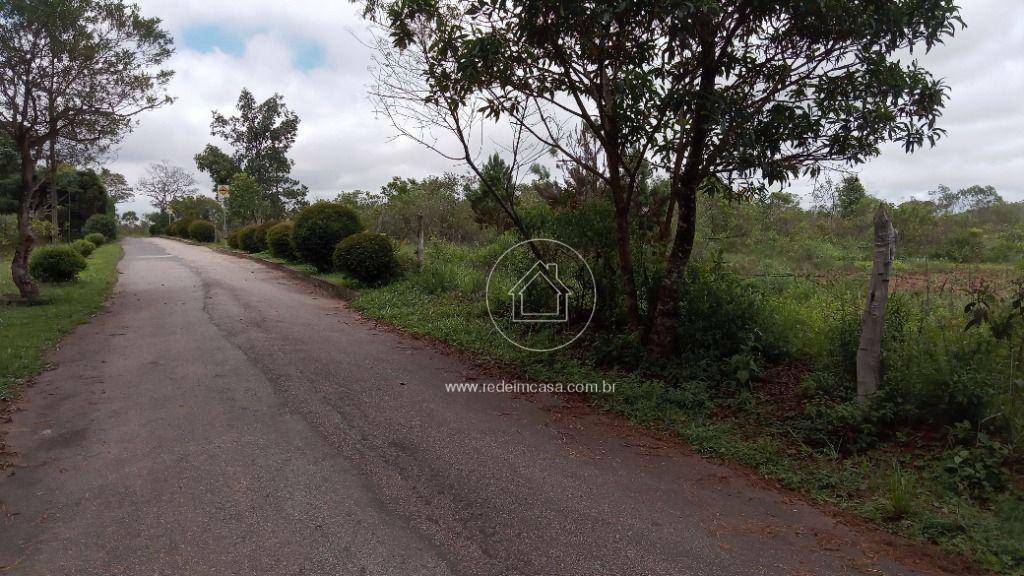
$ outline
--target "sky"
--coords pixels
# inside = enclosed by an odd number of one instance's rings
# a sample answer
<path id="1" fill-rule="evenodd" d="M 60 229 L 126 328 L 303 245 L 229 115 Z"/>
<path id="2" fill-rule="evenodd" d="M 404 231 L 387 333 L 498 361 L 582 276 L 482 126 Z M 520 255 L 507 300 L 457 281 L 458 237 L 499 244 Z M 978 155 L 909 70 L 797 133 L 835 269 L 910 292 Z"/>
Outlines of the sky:
<path id="1" fill-rule="evenodd" d="M 312 198 L 332 198 L 345 189 L 377 190 L 393 176 L 418 177 L 465 169 L 409 140 L 395 139 L 396 129 L 385 119 L 376 117 L 367 96 L 370 80 L 370 34 L 357 5 L 344 0 L 138 0 L 144 15 L 159 17 L 175 39 L 176 51 L 169 64 L 177 73 L 168 88 L 176 103 L 144 115 L 134 132 L 123 141 L 110 167 L 135 182 L 152 162 L 167 161 L 193 171 L 203 192 L 212 183 L 195 169 L 193 156 L 208 143 L 219 143 L 208 133 L 212 109 L 230 114 L 243 86 L 251 90 L 259 101 L 279 92 L 302 120 L 291 156 L 295 161 L 293 176 L 309 187 Z M 936 147 L 907 155 L 897 146 L 884 146 L 881 156 L 856 169 L 870 193 L 895 202 L 922 196 L 942 183 L 955 189 L 975 184 L 994 185 L 1007 200 L 1024 200 L 1024 0 L 960 0 L 967 28 L 928 54 L 915 56 L 952 90 L 940 125 L 949 133 Z M 153 210 L 142 197 L 118 207 L 143 213 Z M 793 192 L 806 195 L 812 184 L 803 180 L 792 185 Z"/>

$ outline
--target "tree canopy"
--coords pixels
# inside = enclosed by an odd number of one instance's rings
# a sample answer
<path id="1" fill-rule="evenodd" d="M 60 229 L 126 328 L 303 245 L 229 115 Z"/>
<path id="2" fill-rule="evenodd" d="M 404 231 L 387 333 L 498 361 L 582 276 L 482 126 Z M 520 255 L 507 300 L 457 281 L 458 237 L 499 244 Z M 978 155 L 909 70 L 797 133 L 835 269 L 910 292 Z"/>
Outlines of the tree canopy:
<path id="1" fill-rule="evenodd" d="M 947 96 L 947 87 L 915 60 L 903 61 L 904 51 L 928 50 L 953 34 L 961 21 L 954 0 L 821 1 L 685 0 L 570 1 L 566 2 L 483 0 L 427 2 L 419 0 L 367 0 L 365 13 L 386 28 L 392 47 L 383 45 L 375 94 L 386 113 L 406 133 L 431 146 L 430 129 L 446 129 L 461 137 L 463 161 L 474 162 L 465 135 L 481 125 L 474 115 L 481 112 L 487 121 L 503 120 L 600 180 L 614 204 L 620 268 L 632 325 L 639 327 L 645 314 L 649 351 L 664 355 L 673 336 L 674 308 L 693 245 L 698 190 L 713 194 L 762 188 L 803 175 L 814 175 L 830 163 L 854 165 L 877 155 L 882 142 L 898 142 L 908 151 L 934 144 L 944 133 L 937 123 Z M 644 311 L 633 268 L 632 227 L 646 163 L 667 175 L 671 204 L 678 213 L 661 283 Z M 592 162 L 573 145 L 584 134 L 595 140 L 600 151 Z"/>

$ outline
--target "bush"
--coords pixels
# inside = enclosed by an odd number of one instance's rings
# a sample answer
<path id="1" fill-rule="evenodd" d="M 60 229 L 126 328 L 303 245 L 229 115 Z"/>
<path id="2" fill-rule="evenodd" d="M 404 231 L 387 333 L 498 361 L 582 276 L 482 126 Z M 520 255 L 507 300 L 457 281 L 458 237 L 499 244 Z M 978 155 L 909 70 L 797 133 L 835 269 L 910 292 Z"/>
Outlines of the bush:
<path id="1" fill-rule="evenodd" d="M 294 247 L 298 257 L 321 271 L 326 271 L 331 268 L 334 251 L 339 242 L 354 234 L 361 232 L 363 228 L 356 213 L 352 209 L 335 203 L 319 202 L 302 210 L 295 220 L 293 234 Z"/>
<path id="2" fill-rule="evenodd" d="M 256 252 L 264 252 L 268 250 L 269 246 L 267 240 L 267 233 L 272 227 L 278 224 L 278 220 L 255 225 L 255 230 L 253 236 L 253 240 L 256 248 L 257 248 Z"/>
<path id="3" fill-rule="evenodd" d="M 236 232 L 237 238 L 238 248 L 246 252 L 259 252 L 256 248 L 254 235 L 256 231 L 256 226 L 251 225 L 241 228 Z"/>
<path id="4" fill-rule="evenodd" d="M 194 240 L 200 242 L 212 242 L 215 240 L 216 236 L 215 228 L 213 223 L 205 220 L 199 220 L 194 222 L 189 226 L 188 233 L 189 237 Z"/>
<path id="5" fill-rule="evenodd" d="M 176 221 L 173 225 L 174 227 L 174 236 L 184 239 L 190 238 L 189 233 L 190 226 L 195 220 L 195 219 L 188 217 Z"/>
<path id="6" fill-rule="evenodd" d="M 79 273 L 87 268 L 87 263 L 84 257 L 70 245 L 53 245 L 39 248 L 32 253 L 29 264 L 29 273 L 36 279 L 43 282 L 65 282 L 75 280 Z"/>
<path id="7" fill-rule="evenodd" d="M 277 258 L 287 260 L 291 260 L 295 258 L 294 246 L 292 237 L 293 225 L 291 222 L 282 222 L 269 228 L 266 235 L 266 241 L 271 255 Z"/>
<path id="8" fill-rule="evenodd" d="M 394 278 L 399 269 L 398 263 L 391 241 L 382 234 L 364 232 L 349 236 L 338 244 L 333 254 L 332 261 L 335 268 L 364 283 L 372 285 L 383 284 Z"/>
<path id="9" fill-rule="evenodd" d="M 107 237 L 101 233 L 95 232 L 89 234 L 84 237 L 84 240 L 88 241 L 94 245 L 94 247 L 99 247 L 107 242 Z"/>
<path id="10" fill-rule="evenodd" d="M 93 233 L 100 233 L 107 239 L 112 240 L 117 238 L 117 225 L 113 216 L 108 214 L 93 214 L 86 221 L 82 229 L 83 234 L 87 236 Z"/>
<path id="11" fill-rule="evenodd" d="M 240 247 L 239 240 L 242 229 L 237 229 L 228 234 L 226 241 L 228 246 L 233 249 L 239 249 Z"/>
<path id="12" fill-rule="evenodd" d="M 76 251 L 84 257 L 89 257 L 96 248 L 97 244 L 85 239 L 80 239 L 73 242 L 71 245 Z"/>
<path id="13" fill-rule="evenodd" d="M 164 227 L 158 224 L 153 224 L 149 227 L 148 231 L 151 236 L 156 236 L 165 234 L 167 231 Z"/>

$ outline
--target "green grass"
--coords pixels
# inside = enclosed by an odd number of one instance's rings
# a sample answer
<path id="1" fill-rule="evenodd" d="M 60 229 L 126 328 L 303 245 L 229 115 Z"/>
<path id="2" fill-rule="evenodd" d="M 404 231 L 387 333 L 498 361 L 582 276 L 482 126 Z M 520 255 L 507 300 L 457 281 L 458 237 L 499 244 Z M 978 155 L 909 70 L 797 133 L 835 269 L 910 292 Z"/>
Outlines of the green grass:
<path id="1" fill-rule="evenodd" d="M 119 244 L 108 244 L 98 248 L 88 259 L 89 265 L 76 282 L 62 284 L 41 284 L 43 304 L 29 306 L 16 304 L 0 304 L 0 398 L 9 398 L 17 394 L 19 385 L 27 378 L 39 373 L 45 366 L 44 353 L 58 342 L 60 338 L 99 310 L 111 292 L 117 278 L 117 265 L 124 253 Z M 0 294 L 9 295 L 17 292 L 10 275 L 10 257 L 5 255 L 0 273 Z"/>

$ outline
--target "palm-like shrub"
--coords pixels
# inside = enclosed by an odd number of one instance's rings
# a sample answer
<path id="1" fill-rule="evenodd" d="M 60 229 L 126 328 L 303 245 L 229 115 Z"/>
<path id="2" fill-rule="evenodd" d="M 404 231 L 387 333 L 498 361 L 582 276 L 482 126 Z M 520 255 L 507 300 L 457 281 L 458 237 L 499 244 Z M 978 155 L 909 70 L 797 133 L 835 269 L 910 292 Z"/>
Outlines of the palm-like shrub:
<path id="1" fill-rule="evenodd" d="M 89 257 L 97 247 L 97 245 L 90 241 L 85 239 L 80 239 L 73 242 L 71 245 L 76 251 L 84 257 Z"/>
<path id="2" fill-rule="evenodd" d="M 67 282 L 76 279 L 79 273 L 87 268 L 86 259 L 70 245 L 58 245 L 44 246 L 33 251 L 29 263 L 29 272 L 31 276 L 42 282 Z"/>
<path id="3" fill-rule="evenodd" d="M 339 242 L 352 235 L 361 232 L 363 228 L 356 213 L 352 209 L 336 203 L 319 202 L 302 210 L 294 220 L 293 238 L 295 250 L 298 257 L 321 271 L 330 270 L 334 251 Z"/>
<path id="4" fill-rule="evenodd" d="M 191 239 L 200 242 L 212 242 L 215 240 L 216 236 L 215 228 L 213 223 L 205 220 L 193 221 L 189 227 L 188 234 Z"/>
<path id="5" fill-rule="evenodd" d="M 93 247 L 99 247 L 107 242 L 107 237 L 102 234 L 103 233 L 94 232 L 86 235 L 83 239 L 95 245 Z"/>
<path id="6" fill-rule="evenodd" d="M 365 232 L 349 236 L 338 244 L 333 254 L 333 263 L 336 269 L 366 284 L 377 285 L 386 283 L 395 277 L 399 270 L 399 266 L 392 243 L 384 234 Z"/>
<path id="7" fill-rule="evenodd" d="M 272 256 L 286 260 L 291 260 L 295 258 L 294 246 L 292 236 L 294 224 L 290 222 L 282 222 L 273 226 L 267 231 L 266 238 L 268 248 Z"/>

